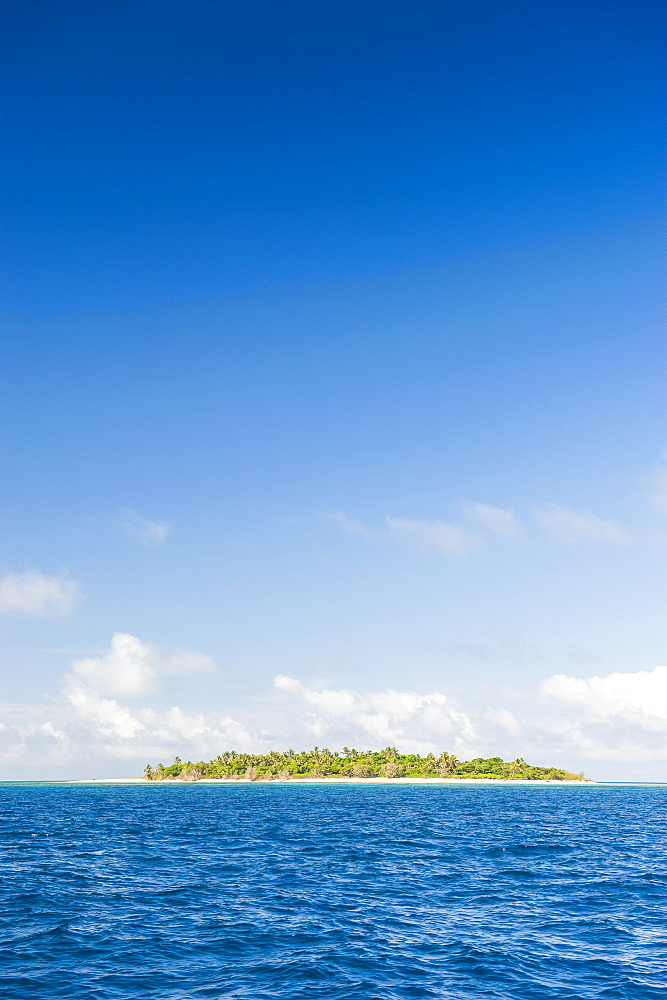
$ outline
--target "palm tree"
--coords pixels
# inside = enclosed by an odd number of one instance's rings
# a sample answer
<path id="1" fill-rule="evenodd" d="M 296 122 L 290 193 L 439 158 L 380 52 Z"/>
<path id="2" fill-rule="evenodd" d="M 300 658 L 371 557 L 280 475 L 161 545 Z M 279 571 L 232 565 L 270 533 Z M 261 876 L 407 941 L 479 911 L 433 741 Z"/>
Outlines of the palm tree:
<path id="1" fill-rule="evenodd" d="M 510 765 L 510 773 L 512 777 L 516 777 L 521 774 L 522 771 L 526 764 L 525 760 L 522 758 L 516 758 Z"/>
<path id="2" fill-rule="evenodd" d="M 446 777 L 454 773 L 459 762 L 455 755 L 451 755 L 445 752 L 443 752 L 438 760 L 438 772 L 441 777 Z"/>

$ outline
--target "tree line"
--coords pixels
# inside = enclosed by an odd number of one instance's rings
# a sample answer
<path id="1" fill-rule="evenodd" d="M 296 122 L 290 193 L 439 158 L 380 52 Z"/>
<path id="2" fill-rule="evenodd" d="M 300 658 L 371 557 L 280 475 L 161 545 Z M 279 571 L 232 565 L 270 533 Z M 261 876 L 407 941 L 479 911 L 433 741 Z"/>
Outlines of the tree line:
<path id="1" fill-rule="evenodd" d="M 271 780 L 284 781 L 305 778 L 349 777 L 360 778 L 383 777 L 527 779 L 532 780 L 586 780 L 582 774 L 571 773 L 563 769 L 530 765 L 521 757 L 507 763 L 499 757 L 479 758 L 460 762 L 455 755 L 445 752 L 435 755 L 400 754 L 394 746 L 378 751 L 362 751 L 344 746 L 341 752 L 316 747 L 307 751 L 275 751 L 262 755 L 227 751 L 208 762 L 183 761 L 177 756 L 172 764 L 146 765 L 143 777 L 152 781 L 175 779 L 194 781 L 204 778 L 228 780 Z"/>

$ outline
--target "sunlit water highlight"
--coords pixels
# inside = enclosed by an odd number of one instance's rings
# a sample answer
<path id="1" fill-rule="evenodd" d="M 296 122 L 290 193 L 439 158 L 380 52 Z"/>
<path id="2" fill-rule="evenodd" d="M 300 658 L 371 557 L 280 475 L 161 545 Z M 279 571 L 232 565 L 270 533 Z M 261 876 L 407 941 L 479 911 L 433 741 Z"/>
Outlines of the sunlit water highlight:
<path id="1" fill-rule="evenodd" d="M 237 1000 L 377 1000 L 503 998 L 514 1000 L 667 999 L 667 786 L 471 787 L 228 785 L 0 785 L 2 1000 L 185 1000 L 189 998 L 233 998 Z"/>

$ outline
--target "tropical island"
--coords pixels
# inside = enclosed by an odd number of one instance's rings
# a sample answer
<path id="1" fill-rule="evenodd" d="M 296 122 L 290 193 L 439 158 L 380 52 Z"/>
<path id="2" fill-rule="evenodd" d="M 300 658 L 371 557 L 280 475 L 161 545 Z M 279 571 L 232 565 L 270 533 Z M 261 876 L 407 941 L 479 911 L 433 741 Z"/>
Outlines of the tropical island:
<path id="1" fill-rule="evenodd" d="M 291 780 L 362 779 L 471 779 L 494 780 L 587 781 L 583 774 L 571 773 L 563 769 L 530 765 L 520 758 L 507 762 L 498 757 L 474 759 L 460 762 L 455 755 L 445 752 L 435 755 L 400 754 L 394 746 L 378 751 L 360 751 L 346 747 L 341 752 L 316 747 L 308 751 L 276 751 L 263 755 L 227 751 L 208 762 L 182 762 L 178 756 L 171 765 L 146 765 L 143 778 L 150 781 L 179 780 L 183 781 L 214 780 L 286 781 Z"/>

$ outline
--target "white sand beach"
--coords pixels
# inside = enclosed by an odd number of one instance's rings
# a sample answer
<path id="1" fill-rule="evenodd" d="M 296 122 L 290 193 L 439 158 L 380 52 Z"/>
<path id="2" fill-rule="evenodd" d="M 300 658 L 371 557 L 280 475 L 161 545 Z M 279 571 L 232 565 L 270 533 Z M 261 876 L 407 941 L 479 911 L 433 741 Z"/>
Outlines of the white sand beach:
<path id="1" fill-rule="evenodd" d="M 578 781 L 535 779 L 447 778 L 430 778 L 410 777 L 398 778 L 376 777 L 361 778 L 351 777 L 317 777 L 291 778 L 286 780 L 274 779 L 258 779 L 238 778 L 234 779 L 202 778 L 194 780 L 166 779 L 159 781 L 148 781 L 144 778 L 103 778 L 73 779 L 67 783 L 178 785 L 204 784 L 221 785 L 258 784 L 300 785 L 305 784 L 359 784 L 398 785 L 474 785 L 577 786 L 598 784 L 592 780 Z"/>

